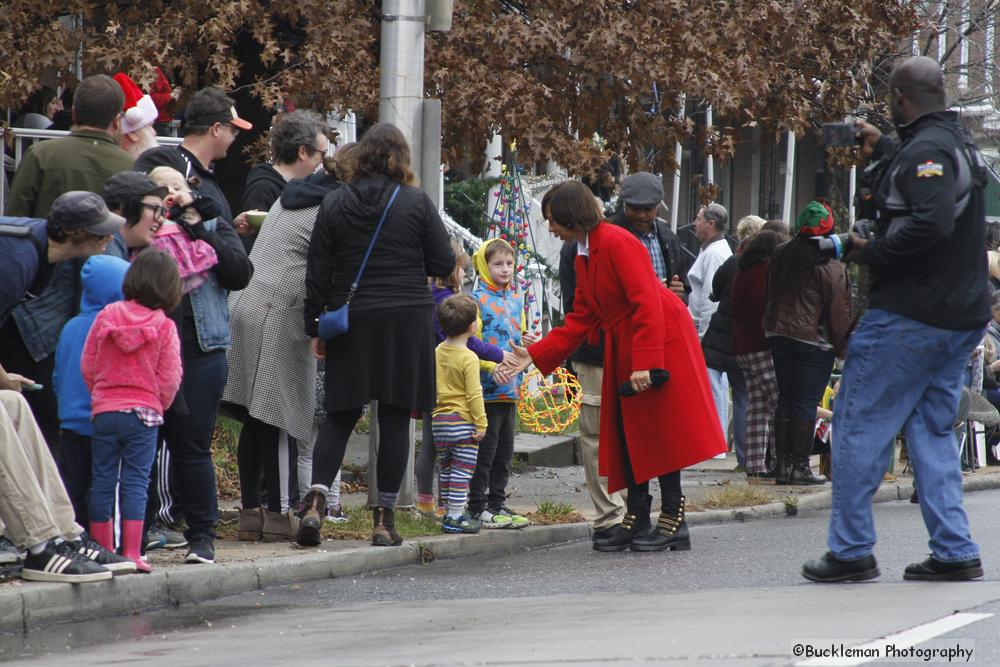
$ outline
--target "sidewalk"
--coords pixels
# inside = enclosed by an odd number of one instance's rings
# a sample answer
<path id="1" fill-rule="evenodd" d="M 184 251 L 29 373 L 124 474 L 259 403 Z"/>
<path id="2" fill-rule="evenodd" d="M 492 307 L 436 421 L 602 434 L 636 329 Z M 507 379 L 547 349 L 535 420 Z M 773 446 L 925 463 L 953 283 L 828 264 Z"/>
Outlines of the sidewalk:
<path id="1" fill-rule="evenodd" d="M 0 585 L 0 632 L 25 632 L 48 625 L 86 617 L 132 614 L 283 585 L 335 577 L 357 576 L 365 573 L 440 559 L 501 554 L 589 539 L 594 511 L 585 487 L 582 468 L 578 465 L 542 466 L 517 463 L 508 486 L 511 508 L 525 512 L 535 511 L 544 500 L 573 506 L 587 522 L 528 527 L 522 530 L 485 530 L 477 535 L 439 535 L 410 539 L 399 548 L 373 548 L 361 540 L 327 540 L 318 548 L 302 548 L 290 543 L 251 543 L 225 539 L 216 541 L 216 566 L 183 564 L 184 550 L 150 552 L 153 574 L 121 576 L 106 582 L 76 586 L 14 580 Z M 732 454 L 725 460 L 704 462 L 684 472 L 681 482 L 691 510 L 686 517 L 692 526 L 786 515 L 785 499 L 793 496 L 798 511 L 816 511 L 830 507 L 830 487 L 776 487 L 770 484 L 747 486 L 745 474 L 734 472 L 735 458 Z M 884 483 L 874 498 L 877 502 L 908 499 L 912 490 L 912 477 L 902 476 Z M 533 453 L 554 446 L 556 451 L 543 454 L 567 462 L 566 447 L 572 448 L 572 441 L 524 441 L 532 446 L 518 448 L 519 460 L 532 460 Z M 982 468 L 965 476 L 966 491 L 1000 488 L 1000 468 Z M 741 499 L 748 492 L 768 494 L 764 505 L 712 507 L 716 502 Z M 363 463 L 368 439 L 364 435 L 352 440 L 348 462 Z M 357 512 L 368 496 L 364 494 L 342 495 L 342 503 Z M 224 520 L 233 520 L 238 502 L 220 502 Z"/>

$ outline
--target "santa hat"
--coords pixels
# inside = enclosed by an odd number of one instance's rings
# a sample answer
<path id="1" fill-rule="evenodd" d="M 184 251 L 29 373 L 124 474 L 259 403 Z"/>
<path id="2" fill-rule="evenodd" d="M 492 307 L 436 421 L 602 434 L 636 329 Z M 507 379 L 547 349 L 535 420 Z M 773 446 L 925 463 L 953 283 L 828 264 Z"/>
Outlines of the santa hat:
<path id="1" fill-rule="evenodd" d="M 127 74 L 119 72 L 113 76 L 125 94 L 125 101 L 123 106 L 124 116 L 121 123 L 121 129 L 122 133 L 134 132 L 155 122 L 158 116 L 158 111 L 150 95 L 143 94 L 141 90 Z"/>

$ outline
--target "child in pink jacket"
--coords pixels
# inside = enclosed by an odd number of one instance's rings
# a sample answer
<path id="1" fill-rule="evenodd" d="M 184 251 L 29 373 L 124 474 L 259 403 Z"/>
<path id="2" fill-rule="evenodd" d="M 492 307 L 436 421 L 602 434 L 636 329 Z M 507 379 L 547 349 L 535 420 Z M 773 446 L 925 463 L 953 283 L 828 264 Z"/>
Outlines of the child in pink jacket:
<path id="1" fill-rule="evenodd" d="M 138 572 L 150 572 L 150 567 L 140 556 L 148 484 L 156 447 L 158 428 L 180 385 L 182 371 L 179 339 L 175 323 L 165 314 L 178 306 L 182 295 L 179 271 L 173 257 L 154 249 L 145 249 L 133 261 L 124 278 L 123 291 L 126 300 L 107 305 L 97 316 L 85 343 L 81 360 L 81 371 L 92 398 L 92 477 L 89 508 L 91 536 L 108 549 L 114 551 L 114 530 L 112 522 L 116 485 L 121 484 L 122 553 L 135 562 Z"/>

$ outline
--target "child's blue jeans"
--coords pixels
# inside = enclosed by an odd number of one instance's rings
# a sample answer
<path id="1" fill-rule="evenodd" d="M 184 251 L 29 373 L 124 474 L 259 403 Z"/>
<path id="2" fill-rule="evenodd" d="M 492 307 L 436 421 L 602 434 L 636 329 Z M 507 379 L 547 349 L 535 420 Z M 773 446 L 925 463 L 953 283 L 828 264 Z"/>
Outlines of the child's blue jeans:
<path id="1" fill-rule="evenodd" d="M 91 522 L 105 522 L 111 520 L 113 514 L 116 484 L 121 484 L 121 515 L 124 520 L 144 520 L 149 478 L 155 454 L 158 428 L 146 426 L 135 412 L 105 412 L 94 416 L 91 451 L 92 459 L 92 476 L 89 513 Z"/>

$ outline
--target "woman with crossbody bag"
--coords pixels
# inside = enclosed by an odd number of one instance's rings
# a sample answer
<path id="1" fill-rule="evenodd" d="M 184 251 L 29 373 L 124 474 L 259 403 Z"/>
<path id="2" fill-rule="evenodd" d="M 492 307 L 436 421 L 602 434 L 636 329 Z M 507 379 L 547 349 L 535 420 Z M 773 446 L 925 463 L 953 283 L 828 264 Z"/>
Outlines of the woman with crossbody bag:
<path id="1" fill-rule="evenodd" d="M 320 544 L 319 531 L 330 483 L 340 468 L 349 439 L 366 403 L 378 399 L 379 449 L 377 468 L 379 503 L 374 509 L 373 546 L 396 546 L 403 542 L 394 527 L 394 508 L 409 454 L 408 430 L 411 411 L 429 412 L 435 404 L 433 299 L 427 289 L 427 276 L 448 276 L 455 265 L 448 235 L 433 203 L 415 184 L 408 144 L 400 131 L 391 124 L 376 124 L 361 138 L 355 150 L 356 168 L 354 181 L 324 197 L 310 241 L 306 278 L 305 329 L 317 357 L 326 361 L 324 418 L 313 454 L 312 485 L 304 500 L 296 542 L 307 547 Z M 331 338 L 321 338 L 320 320 L 342 324 Z M 340 331 L 347 312 L 341 309 L 349 303 L 346 331 Z M 322 334 L 331 335 L 324 325 Z"/>

